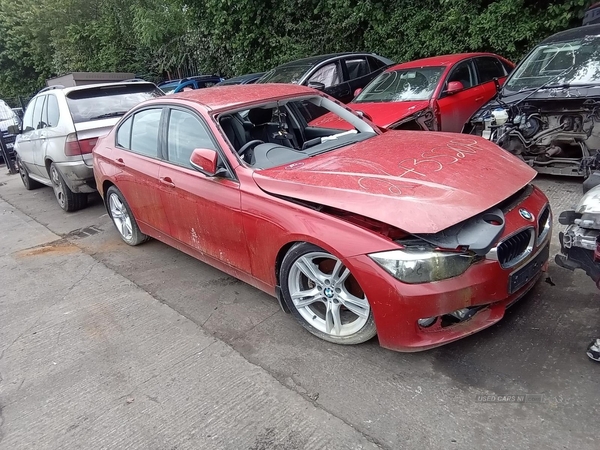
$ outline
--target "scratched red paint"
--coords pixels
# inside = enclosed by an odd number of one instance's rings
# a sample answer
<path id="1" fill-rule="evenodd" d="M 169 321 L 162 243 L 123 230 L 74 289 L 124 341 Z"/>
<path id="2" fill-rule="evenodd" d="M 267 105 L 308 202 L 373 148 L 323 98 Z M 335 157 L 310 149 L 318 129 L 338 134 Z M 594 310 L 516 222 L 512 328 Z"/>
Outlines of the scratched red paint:
<path id="1" fill-rule="evenodd" d="M 296 241 L 310 242 L 337 256 L 351 271 L 369 300 L 381 346 L 397 350 L 410 351 L 427 349 L 467 336 L 500 320 L 508 304 L 532 286 L 534 280 L 510 296 L 506 290 L 511 269 L 502 269 L 496 261 L 487 259 L 474 264 L 462 275 L 442 281 L 417 285 L 404 284 L 388 274 L 367 255 L 371 253 L 400 248 L 378 224 L 385 223 L 409 233 L 436 232 L 483 211 L 512 195 L 528 183 L 536 175 L 532 169 L 487 141 L 464 135 L 426 132 L 387 132 L 353 145 L 285 166 L 259 171 L 241 163 L 215 119 L 215 114 L 285 98 L 310 95 L 326 96 L 303 86 L 279 84 L 222 87 L 192 91 L 146 102 L 137 108 L 172 105 L 192 109 L 204 119 L 235 175 L 235 179 L 213 177 L 157 159 L 134 154 L 115 146 L 116 128 L 100 140 L 94 150 L 94 173 L 102 197 L 112 184 L 121 190 L 130 206 L 142 232 L 179 249 L 273 295 L 279 282 L 276 269 L 278 255 Z M 490 305 L 469 321 L 433 332 L 418 328 L 416 321 L 420 318 L 444 314 L 471 305 Z M 532 193 L 507 214 L 503 238 L 526 226 L 538 227 L 519 215 L 519 207 L 525 208 L 537 217 L 548 201 L 543 193 L 534 187 Z M 284 196 L 331 207 L 320 211 L 285 200 Z M 161 177 L 170 179 L 174 187 L 159 183 Z M 348 211 L 351 217 L 344 217 L 338 210 Z"/>

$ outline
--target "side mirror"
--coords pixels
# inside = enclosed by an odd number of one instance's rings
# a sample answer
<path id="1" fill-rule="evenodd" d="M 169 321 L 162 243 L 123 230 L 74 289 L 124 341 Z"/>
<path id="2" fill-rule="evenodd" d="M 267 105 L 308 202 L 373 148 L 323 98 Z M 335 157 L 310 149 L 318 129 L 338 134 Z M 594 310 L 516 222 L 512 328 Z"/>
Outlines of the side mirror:
<path id="1" fill-rule="evenodd" d="M 363 89 L 361 88 L 357 88 L 354 92 L 354 98 L 355 98 L 361 93 Z"/>
<path id="2" fill-rule="evenodd" d="M 452 81 L 448 83 L 448 86 L 446 92 L 449 96 L 463 90 L 464 89 L 464 85 L 459 81 Z"/>
<path id="3" fill-rule="evenodd" d="M 308 87 L 321 91 L 322 91 L 325 89 L 325 85 L 323 83 L 314 81 L 309 81 L 308 83 Z"/>
<path id="4" fill-rule="evenodd" d="M 193 150 L 190 159 L 190 163 L 193 168 L 208 176 L 213 176 L 217 173 L 217 169 L 218 155 L 216 151 L 211 149 L 201 148 L 197 148 Z"/>
<path id="5" fill-rule="evenodd" d="M 362 111 L 358 110 L 356 112 L 359 117 L 368 119 L 369 121 L 373 121 L 372 117 L 368 114 Z"/>
<path id="6" fill-rule="evenodd" d="M 500 84 L 499 79 L 498 77 L 494 77 L 493 80 L 493 81 L 495 85 L 496 92 L 499 93 L 501 90 L 502 89 Z"/>
<path id="7" fill-rule="evenodd" d="M 21 130 L 19 125 L 9 125 L 7 129 L 8 134 L 15 135 L 17 135 L 21 133 Z"/>

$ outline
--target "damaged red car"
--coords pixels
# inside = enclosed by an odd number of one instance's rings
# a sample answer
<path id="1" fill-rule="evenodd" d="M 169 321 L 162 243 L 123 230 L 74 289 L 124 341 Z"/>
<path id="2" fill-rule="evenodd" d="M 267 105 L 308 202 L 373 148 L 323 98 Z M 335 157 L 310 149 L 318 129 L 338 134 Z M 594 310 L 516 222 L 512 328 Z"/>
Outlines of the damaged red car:
<path id="1" fill-rule="evenodd" d="M 188 92 L 145 102 L 134 108 L 96 146 L 93 154 L 96 183 L 118 232 L 125 243 L 137 246 L 152 236 L 278 298 L 282 308 L 315 336 L 340 344 L 357 344 L 378 336 L 381 346 L 400 351 L 426 350 L 464 337 L 500 321 L 508 307 L 533 287 L 548 263 L 551 220 L 548 199 L 531 183 L 536 171 L 483 138 L 452 134 L 405 131 L 384 131 L 325 94 L 299 85 L 267 85 L 227 86 Z M 314 112 L 335 114 L 350 130 L 308 126 Z"/>
<path id="2" fill-rule="evenodd" d="M 514 68 L 514 64 L 498 55 L 487 53 L 465 53 L 426 58 L 396 65 L 388 68 L 363 89 L 356 89 L 354 100 L 348 105 L 363 113 L 378 126 L 392 129 L 461 132 L 464 125 L 474 113 L 496 95 L 498 87 L 503 84 L 507 76 Z M 328 114 L 315 120 L 310 125 L 336 127 L 344 126 L 334 115 Z"/>

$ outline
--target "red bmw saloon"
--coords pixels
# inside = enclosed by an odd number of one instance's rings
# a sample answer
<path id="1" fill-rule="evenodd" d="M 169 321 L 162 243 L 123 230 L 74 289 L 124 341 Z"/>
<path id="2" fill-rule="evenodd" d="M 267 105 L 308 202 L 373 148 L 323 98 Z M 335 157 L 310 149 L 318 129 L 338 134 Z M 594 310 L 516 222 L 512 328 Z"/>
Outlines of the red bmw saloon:
<path id="1" fill-rule="evenodd" d="M 449 133 L 381 130 L 349 108 L 321 92 L 303 86 L 268 84 L 218 87 L 149 100 L 128 112 L 109 134 L 98 141 L 93 154 L 96 183 L 120 237 L 129 245 L 139 245 L 152 236 L 278 298 L 281 307 L 316 337 L 340 344 L 357 344 L 378 336 L 381 346 L 400 351 L 426 350 L 464 337 L 500 321 L 509 305 L 527 294 L 547 266 L 551 229 L 550 207 L 544 194 L 530 183 L 537 172 L 486 139 Z M 314 111 L 335 114 L 350 130 L 308 125 Z"/>
<path id="2" fill-rule="evenodd" d="M 387 69 L 363 89 L 357 89 L 356 96 L 349 105 L 353 108 L 364 113 L 376 124 L 381 127 L 394 129 L 443 131 L 460 133 L 464 125 L 475 112 L 495 96 L 498 86 L 503 84 L 507 76 L 514 68 L 514 64 L 498 55 L 487 53 L 464 53 L 426 58 L 396 65 Z M 322 126 L 341 127 L 334 115 L 329 114 L 315 120 L 311 125 Z"/>

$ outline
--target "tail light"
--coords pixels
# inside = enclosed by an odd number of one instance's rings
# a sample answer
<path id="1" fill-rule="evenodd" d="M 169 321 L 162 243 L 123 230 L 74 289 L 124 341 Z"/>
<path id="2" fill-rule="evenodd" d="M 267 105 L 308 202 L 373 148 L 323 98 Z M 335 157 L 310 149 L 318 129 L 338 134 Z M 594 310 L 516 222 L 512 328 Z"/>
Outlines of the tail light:
<path id="1" fill-rule="evenodd" d="M 594 260 L 595 262 L 599 262 L 600 260 L 600 234 L 596 239 L 596 248 L 594 252 Z"/>
<path id="2" fill-rule="evenodd" d="M 72 133 L 67 136 L 65 146 L 65 156 L 75 156 L 92 153 L 92 149 L 96 144 L 98 139 L 97 137 L 86 139 L 77 139 L 77 133 Z"/>

